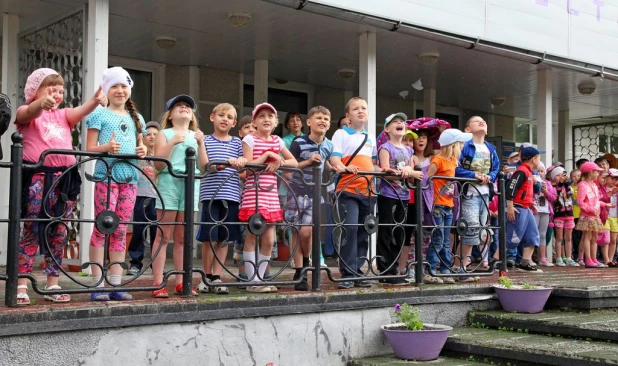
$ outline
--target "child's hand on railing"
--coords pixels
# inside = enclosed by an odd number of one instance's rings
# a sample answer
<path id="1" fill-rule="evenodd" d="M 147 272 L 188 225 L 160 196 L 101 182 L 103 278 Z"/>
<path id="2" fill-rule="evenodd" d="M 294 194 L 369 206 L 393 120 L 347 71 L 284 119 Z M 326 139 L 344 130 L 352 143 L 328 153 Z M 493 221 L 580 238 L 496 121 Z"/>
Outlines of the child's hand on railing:
<path id="1" fill-rule="evenodd" d="M 228 159 L 228 163 L 234 168 L 239 169 L 243 168 L 246 164 L 247 163 L 247 159 L 243 157 L 241 157 L 236 159 L 232 158 Z"/>
<path id="2" fill-rule="evenodd" d="M 358 172 L 358 167 L 354 165 L 347 165 L 349 166 L 345 167 L 344 171 L 346 171 L 353 174 L 357 174 Z"/>

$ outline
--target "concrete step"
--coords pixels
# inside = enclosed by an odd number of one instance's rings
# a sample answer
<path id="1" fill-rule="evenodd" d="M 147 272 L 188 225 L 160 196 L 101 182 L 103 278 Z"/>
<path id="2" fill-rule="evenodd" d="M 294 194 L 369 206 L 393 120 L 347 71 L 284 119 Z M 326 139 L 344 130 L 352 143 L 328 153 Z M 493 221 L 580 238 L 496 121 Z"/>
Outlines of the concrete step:
<path id="1" fill-rule="evenodd" d="M 477 312 L 468 314 L 470 324 L 483 326 L 491 328 L 513 331 L 521 330 L 533 333 L 556 336 L 558 335 L 576 338 L 618 342 L 618 310 L 597 310 L 585 313 L 570 311 L 547 311 L 537 314 L 521 314 L 496 311 Z"/>
<path id="2" fill-rule="evenodd" d="M 475 366 L 486 365 L 489 363 L 481 363 L 473 361 L 457 359 L 458 358 L 440 357 L 436 360 L 423 362 L 417 361 L 409 361 L 397 359 L 394 355 L 389 355 L 387 356 L 381 356 L 349 361 L 346 366 L 389 366 L 412 365 L 451 366 Z"/>
<path id="3" fill-rule="evenodd" d="M 476 359 L 507 360 L 510 365 L 531 364 L 556 365 L 599 365 L 618 364 L 618 344 L 598 341 L 569 339 L 562 337 L 553 337 L 535 334 L 512 332 L 481 328 L 455 328 L 452 332 L 445 345 L 444 350 L 467 357 L 472 354 Z"/>

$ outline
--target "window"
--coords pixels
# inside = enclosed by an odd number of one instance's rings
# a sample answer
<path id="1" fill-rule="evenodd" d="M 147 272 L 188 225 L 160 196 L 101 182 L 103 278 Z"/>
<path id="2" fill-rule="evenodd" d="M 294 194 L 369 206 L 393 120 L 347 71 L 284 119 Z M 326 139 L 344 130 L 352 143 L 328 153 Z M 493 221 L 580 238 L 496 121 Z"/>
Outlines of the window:
<path id="1" fill-rule="evenodd" d="M 515 132 L 515 139 L 517 143 L 524 143 L 528 142 L 537 145 L 537 126 L 533 124 L 527 123 L 516 123 Z"/>

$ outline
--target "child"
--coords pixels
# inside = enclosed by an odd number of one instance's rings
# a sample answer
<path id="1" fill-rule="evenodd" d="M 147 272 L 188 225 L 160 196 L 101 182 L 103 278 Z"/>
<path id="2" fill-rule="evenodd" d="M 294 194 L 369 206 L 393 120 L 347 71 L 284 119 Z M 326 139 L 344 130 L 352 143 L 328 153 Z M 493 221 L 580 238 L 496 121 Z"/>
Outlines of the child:
<path id="1" fill-rule="evenodd" d="M 11 120 L 11 105 L 9 97 L 6 94 L 0 93 L 0 138 L 6 132 L 10 124 Z M 2 150 L 1 141 L 0 143 L 0 160 L 3 159 L 3 154 Z"/>
<path id="2" fill-rule="evenodd" d="M 599 267 L 608 267 L 605 263 L 609 262 L 608 253 L 608 245 L 610 241 L 610 232 L 606 225 L 609 212 L 609 207 L 611 203 L 610 192 L 606 185 L 607 177 L 609 176 L 608 171 L 604 171 L 599 174 L 596 182 L 599 194 L 599 201 L 606 204 L 602 205 L 599 213 L 599 217 L 604 227 L 597 235 L 597 244 L 603 257 L 603 263 L 599 262 Z"/>
<path id="3" fill-rule="evenodd" d="M 606 223 L 606 227 L 610 232 L 610 239 L 607 252 L 607 256 L 605 258 L 605 264 L 609 267 L 615 267 L 618 265 L 614 261 L 614 257 L 616 253 L 616 240 L 618 236 L 618 208 L 615 207 L 618 205 L 618 169 L 610 168 L 608 171 L 609 175 L 606 179 L 606 185 L 610 198 L 610 202 L 614 207 L 609 207 L 608 217 Z"/>
<path id="4" fill-rule="evenodd" d="M 539 246 L 540 239 L 538 229 L 534 217 L 534 201 L 533 187 L 534 183 L 533 170 L 537 168 L 540 162 L 540 154 L 545 152 L 540 151 L 533 147 L 525 147 L 520 151 L 521 165 L 516 169 L 511 178 L 507 181 L 505 195 L 507 206 L 507 227 L 506 240 L 507 248 L 517 248 L 521 242 L 523 247 L 522 259 L 518 267 L 523 270 L 530 271 L 537 271 L 537 265 L 531 261 L 532 255 L 535 247 Z"/>
<path id="5" fill-rule="evenodd" d="M 294 286 L 296 291 L 309 291 L 306 275 L 301 276 L 302 269 L 310 266 L 310 258 L 312 247 L 312 226 L 298 226 L 300 225 L 313 225 L 312 217 L 313 199 L 311 192 L 313 188 L 312 183 L 320 185 L 321 181 L 313 183 L 313 163 L 319 163 L 321 171 L 324 172 L 324 166 L 330 158 L 333 150 L 333 143 L 324 136 L 330 127 L 330 121 L 331 115 L 329 110 L 322 106 L 316 106 L 309 111 L 307 115 L 308 119 L 309 135 L 303 135 L 295 139 L 291 144 L 290 152 L 298 162 L 298 168 L 303 170 L 303 177 L 296 173 L 291 176 L 285 211 L 285 220 L 297 226 L 292 231 L 292 237 L 290 246 L 295 246 L 299 243 L 298 249 L 294 253 L 294 261 L 296 269 L 293 281 L 301 281 Z"/>
<path id="6" fill-rule="evenodd" d="M 534 204 L 537 212 L 534 215 L 540 237 L 539 252 L 539 265 L 547 267 L 554 267 L 553 263 L 549 262 L 546 257 L 547 251 L 547 245 L 546 238 L 551 216 L 553 215 L 553 211 L 550 202 L 554 202 L 556 198 L 556 194 L 551 183 L 546 180 L 545 177 L 546 170 L 543 163 L 539 162 L 537 169 L 538 175 L 534 175 L 535 180 L 541 183 L 541 191 L 534 195 Z"/>
<path id="7" fill-rule="evenodd" d="M 473 247 L 481 244 L 482 228 L 487 224 L 489 216 L 488 204 L 490 199 L 490 193 L 496 180 L 500 165 L 500 161 L 495 147 L 484 140 L 487 133 L 487 124 L 480 116 L 473 116 L 465 123 L 465 132 L 472 133 L 473 139 L 465 143 L 459 159 L 459 164 L 456 169 L 456 177 L 476 179 L 479 183 L 464 186 L 463 194 L 466 198 L 461 200 L 461 218 L 467 222 L 470 228 L 462 238 L 460 257 L 464 262 L 458 271 L 463 273 Z M 488 262 L 488 249 L 486 245 L 482 253 L 483 261 Z"/>
<path id="8" fill-rule="evenodd" d="M 552 184 L 556 193 L 556 197 L 552 204 L 554 215 L 554 229 L 556 240 L 556 266 L 580 267 L 578 263 L 572 259 L 572 234 L 575 224 L 573 214 L 573 190 L 567 181 L 567 177 L 564 168 L 560 167 L 556 167 L 551 171 L 550 176 Z M 564 252 L 562 249 L 562 242 L 564 239 Z"/>
<path id="9" fill-rule="evenodd" d="M 157 192 L 154 185 L 156 179 L 155 174 L 154 161 L 150 160 L 140 160 L 139 162 L 142 172 L 139 176 L 136 195 L 137 195 L 133 217 L 133 222 L 142 222 L 133 224 L 133 234 L 130 241 L 128 251 L 131 258 L 130 264 L 130 268 L 127 272 L 128 275 L 136 275 L 140 273 L 143 266 L 144 252 L 145 248 L 144 244 L 146 229 L 148 229 L 150 236 L 149 240 L 151 249 L 156 237 L 157 229 L 157 225 L 146 225 L 150 221 L 155 221 L 157 217 L 155 207 Z M 159 122 L 151 121 L 146 124 L 146 133 L 144 138 L 144 142 L 147 149 L 147 156 L 153 156 L 155 140 L 160 128 Z"/>
<path id="10" fill-rule="evenodd" d="M 374 137 L 369 135 L 364 129 L 369 116 L 367 102 L 359 97 L 352 97 L 346 105 L 346 116 L 350 121 L 350 125 L 336 131 L 333 137 L 334 148 L 330 162 L 334 170 L 340 175 L 336 187 L 336 201 L 339 203 L 335 209 L 337 218 L 344 221 L 346 239 L 341 238 L 344 234 L 340 231 L 339 269 L 343 280 L 337 284 L 340 289 L 348 289 L 354 286 L 359 287 L 372 287 L 371 282 L 366 280 L 351 281 L 346 279 L 363 275 L 361 269 L 366 262 L 369 246 L 369 234 L 357 225 L 374 212 L 375 197 L 370 194 L 372 176 L 358 177 L 354 176 L 360 171 L 366 172 L 383 170 L 375 166 L 377 155 Z M 352 174 L 341 174 L 345 172 Z"/>
<path id="11" fill-rule="evenodd" d="M 71 131 L 83 118 L 94 110 L 98 104 L 106 104 L 107 100 L 100 87 L 91 99 L 79 107 L 58 109 L 59 105 L 63 102 L 64 80 L 56 71 L 46 68 L 35 70 L 28 78 L 24 90 L 26 104 L 18 109 L 15 122 L 18 132 L 23 135 L 23 158 L 25 163 L 38 163 L 43 152 L 48 149 L 73 149 Z M 62 178 L 71 182 L 70 186 L 77 188 L 77 192 L 68 192 L 62 189 L 65 184 L 57 182 L 63 172 L 71 168 L 76 162 L 74 155 L 47 155 L 41 168 L 31 171 L 24 169 L 22 202 L 23 202 L 22 218 L 29 219 L 56 217 L 66 217 L 70 215 L 81 184 L 81 180 L 77 169 L 73 169 Z M 31 274 L 36 253 L 38 247 L 45 256 L 45 268 L 44 273 L 47 277 L 47 290 L 61 290 L 58 281 L 64 243 L 67 235 L 67 223 L 55 224 L 46 232 L 49 222 L 24 222 L 19 245 L 19 258 L 18 273 L 22 275 Z M 17 305 L 30 305 L 30 300 L 27 291 L 28 278 L 18 278 Z M 46 295 L 44 299 L 56 302 L 70 302 L 70 295 L 62 295 Z M 2 114 L 10 120 L 10 110 L 3 109 Z M 66 194 L 70 201 L 64 202 L 59 199 L 62 194 Z M 49 192 L 49 201 L 43 204 L 43 200 Z"/>
<path id="12" fill-rule="evenodd" d="M 243 193 L 239 215 L 239 221 L 247 221 L 255 214 L 260 214 L 268 224 L 266 230 L 260 235 L 260 244 L 256 259 L 256 236 L 248 231 L 244 246 L 243 257 L 248 278 L 252 281 L 261 282 L 265 279 L 265 272 L 271 256 L 275 232 L 275 228 L 273 224 L 283 220 L 283 214 L 277 192 L 277 177 L 275 173 L 281 166 L 296 167 L 297 162 L 278 136 L 271 134 L 278 122 L 276 109 L 268 103 L 263 103 L 256 106 L 252 113 L 252 123 L 257 131 L 253 134 L 248 135 L 243 138 L 243 154 L 246 160 L 253 164 L 266 164 L 266 168 L 262 171 L 249 175 L 246 180 L 246 188 Z M 264 293 L 278 291 L 275 286 L 254 285 L 247 287 L 247 291 Z"/>
<path id="13" fill-rule="evenodd" d="M 144 121 L 130 98 L 133 82 L 126 70 L 119 67 L 113 67 L 103 72 L 102 89 L 109 99 L 109 107 L 96 109 L 87 120 L 87 151 L 115 154 L 137 154 L 140 158 L 146 155 L 148 149 L 144 146 L 142 132 Z M 116 163 L 111 169 L 111 180 L 107 178 L 110 166 L 116 159 L 111 157 L 97 160 L 94 171 L 95 185 L 95 217 L 104 210 L 114 211 L 121 222 L 129 221 L 134 209 L 138 176 L 138 171 L 126 162 Z M 103 287 L 102 273 L 105 245 L 105 234 L 101 233 L 95 225 L 90 242 L 90 261 L 99 264 L 91 266 L 95 286 Z M 121 224 L 109 237 L 109 262 L 125 262 L 127 224 Z M 91 294 L 91 301 L 106 301 L 112 300 L 131 301 L 133 296 L 123 291 L 116 291 L 111 293 L 95 292 Z M 113 265 L 108 270 L 110 275 L 106 277 L 112 286 L 120 285 L 123 268 L 119 265 Z M 137 161 L 130 162 L 137 165 Z"/>
<path id="14" fill-rule="evenodd" d="M 166 104 L 166 111 L 161 122 L 161 131 L 157 137 L 155 144 L 155 155 L 169 160 L 171 167 L 167 166 L 165 162 L 154 162 L 158 172 L 157 185 L 161 196 L 156 201 L 157 216 L 161 217 L 161 222 L 184 222 L 185 215 L 192 215 L 192 212 L 185 212 L 185 181 L 181 178 L 174 178 L 168 170 L 172 168 L 175 173 L 184 174 L 186 170 L 186 150 L 191 147 L 197 151 L 197 157 L 195 173 L 199 174 L 204 168 L 208 161 L 204 141 L 204 134 L 198 129 L 199 125 L 194 111 L 196 104 L 192 97 L 185 95 L 179 95 L 169 100 Z M 166 249 L 173 229 L 174 243 L 173 254 L 174 266 L 176 270 L 183 270 L 183 256 L 185 241 L 183 225 L 162 225 L 162 234 L 157 236 L 152 252 L 155 257 L 152 265 L 154 286 L 160 286 L 163 280 L 163 274 L 166 258 Z M 182 275 L 175 275 L 175 293 L 182 294 Z M 170 296 L 165 288 L 153 291 L 152 296 L 158 298 L 166 298 Z M 198 204 L 199 194 L 194 197 L 194 211 L 198 211 Z M 195 192 L 199 191 L 199 179 L 194 182 Z M 192 295 L 197 296 L 198 292 L 192 289 Z"/>
<path id="15" fill-rule="evenodd" d="M 578 193 L 577 189 L 578 185 L 581 180 L 581 172 L 579 168 L 571 171 L 570 176 L 571 187 L 573 191 L 573 213 L 575 228 L 574 226 L 572 237 L 573 235 L 573 251 L 572 256 L 575 256 L 575 252 L 577 252 L 577 262 L 579 266 L 585 266 L 584 259 L 583 247 L 579 245 L 581 241 L 582 236 L 582 232 L 576 228 L 580 215 L 580 208 L 577 203 Z M 580 166 L 588 160 L 578 165 Z M 584 158 L 579 160 L 585 160 Z"/>
<path id="16" fill-rule="evenodd" d="M 378 269 L 382 275 L 399 275 L 398 266 L 398 258 L 406 237 L 404 228 L 395 228 L 395 223 L 403 223 L 410 198 L 410 192 L 404 181 L 412 178 L 422 180 L 422 172 L 413 170 L 414 152 L 412 148 L 404 145 L 402 141 L 406 131 L 405 123 L 407 116 L 401 112 L 387 116 L 384 126 L 384 131 L 388 137 L 388 141 L 380 146 L 378 153 L 380 168 L 393 171 L 399 176 L 383 177 L 380 181 L 377 207 L 380 227 L 378 231 L 376 253 L 378 257 Z M 408 283 L 402 278 L 382 279 L 382 283 L 393 285 L 404 285 Z"/>
<path id="17" fill-rule="evenodd" d="M 242 143 L 239 138 L 230 136 L 229 132 L 236 124 L 236 109 L 230 104 L 225 103 L 215 106 L 209 117 L 214 126 L 214 134 L 205 136 L 204 141 L 207 156 L 210 161 L 226 161 L 232 166 L 213 166 L 211 170 L 201 182 L 200 191 L 200 200 L 202 204 L 202 211 L 201 222 L 237 222 L 240 199 L 240 177 L 236 169 L 243 168 L 247 161 L 243 156 Z M 202 224 L 197 235 L 197 240 L 202 241 L 202 258 L 205 272 L 208 280 L 214 283 L 221 283 L 222 264 L 227 257 L 228 243 L 239 242 L 241 238 L 239 225 L 235 224 L 220 225 Z M 213 292 L 217 294 L 228 294 L 230 290 L 226 287 L 207 287 L 202 281 L 198 287 L 199 292 Z"/>
<path id="18" fill-rule="evenodd" d="M 432 231 L 432 241 L 427 254 L 427 261 L 431 269 L 444 274 L 451 273 L 450 234 L 453 216 L 454 196 L 455 183 L 444 180 L 437 179 L 432 181 L 434 188 L 434 198 L 432 214 L 433 224 L 442 229 Z M 427 174 L 428 177 L 438 176 L 449 177 L 454 177 L 463 144 L 473 139 L 473 133 L 464 133 L 456 129 L 446 129 L 440 136 L 438 141 L 441 147 L 440 152 L 432 158 Z M 425 283 L 435 283 L 431 275 L 426 274 L 424 279 Z M 443 283 L 455 283 L 454 279 L 450 277 L 443 277 Z"/>
<path id="19" fill-rule="evenodd" d="M 595 162 L 587 162 L 582 165 L 580 169 L 582 177 L 578 187 L 578 196 L 577 200 L 580 208 L 580 218 L 575 228 L 582 231 L 582 239 L 580 243 L 580 251 L 584 251 L 585 265 L 588 268 L 600 268 L 601 263 L 596 260 L 597 246 L 597 233 L 604 229 L 600 219 L 600 208 L 606 204 L 600 202 L 598 189 L 595 182 L 599 175 L 599 172 L 603 171 Z"/>

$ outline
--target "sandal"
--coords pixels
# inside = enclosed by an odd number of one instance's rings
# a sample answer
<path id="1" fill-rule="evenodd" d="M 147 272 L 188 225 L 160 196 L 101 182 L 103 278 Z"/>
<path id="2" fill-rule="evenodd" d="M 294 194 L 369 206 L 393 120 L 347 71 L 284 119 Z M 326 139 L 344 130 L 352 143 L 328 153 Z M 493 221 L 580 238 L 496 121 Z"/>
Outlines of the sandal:
<path id="1" fill-rule="evenodd" d="M 71 299 L 70 295 L 66 294 L 52 294 L 50 295 L 44 295 L 44 299 L 56 303 L 65 303 L 70 301 Z M 61 290 L 61 287 L 58 285 L 53 285 L 49 287 L 44 288 L 47 290 Z"/>
<path id="2" fill-rule="evenodd" d="M 96 301 L 103 302 L 110 301 L 110 297 L 108 293 L 104 292 L 93 292 L 95 293 L 91 293 L 91 301 Z"/>
<path id="3" fill-rule="evenodd" d="M 182 291 L 183 289 L 182 284 L 177 284 L 175 288 L 176 294 L 181 295 L 182 295 Z M 194 289 L 192 289 L 191 294 L 193 296 L 198 296 L 198 292 Z"/>
<path id="4" fill-rule="evenodd" d="M 209 286 L 202 282 L 198 285 L 197 291 L 201 293 L 212 293 L 221 295 L 228 294 L 229 294 L 229 290 L 228 287 L 222 286 Z M 224 283 L 219 279 L 212 281 L 212 283 Z"/>
<path id="5" fill-rule="evenodd" d="M 31 301 L 27 293 L 28 292 L 18 292 L 17 295 L 17 305 L 20 306 L 26 306 L 31 305 Z M 23 289 L 28 290 L 28 286 L 26 285 L 20 285 L 16 287 L 18 288 L 16 289 Z"/>
<path id="6" fill-rule="evenodd" d="M 118 291 L 116 292 L 110 292 L 109 296 L 111 300 L 120 301 L 133 301 L 133 296 L 127 292 L 123 291 Z"/>
<path id="7" fill-rule="evenodd" d="M 154 290 L 151 295 L 155 298 L 169 298 L 169 294 L 165 287 L 163 288 L 158 290 Z M 153 286 L 159 286 L 162 284 L 156 284 Z"/>

